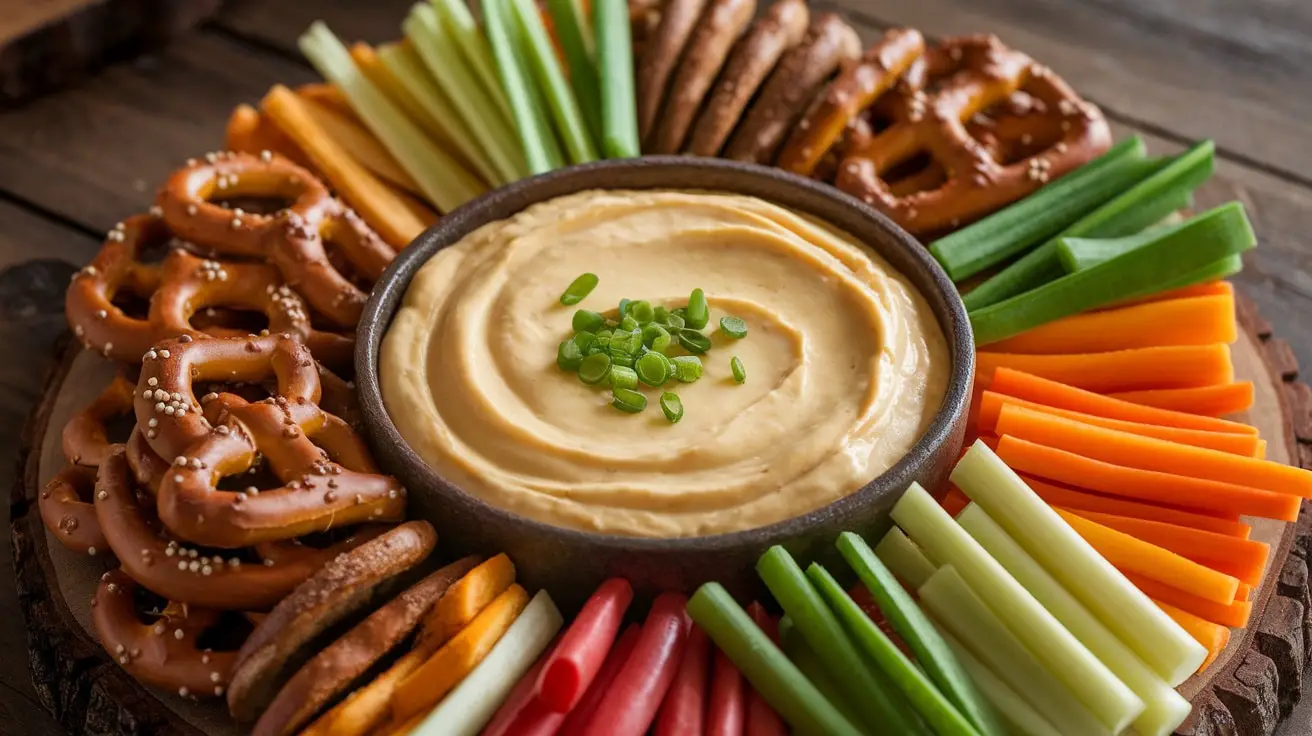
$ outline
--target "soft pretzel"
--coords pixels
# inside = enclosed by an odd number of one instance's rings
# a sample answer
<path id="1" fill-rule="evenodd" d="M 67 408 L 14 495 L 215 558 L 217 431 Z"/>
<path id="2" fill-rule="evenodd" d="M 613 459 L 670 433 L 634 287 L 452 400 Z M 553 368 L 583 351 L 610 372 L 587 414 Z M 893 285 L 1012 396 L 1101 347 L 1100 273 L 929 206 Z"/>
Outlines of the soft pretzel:
<path id="1" fill-rule="evenodd" d="M 836 186 L 872 204 L 914 235 L 927 235 L 958 228 L 1026 196 L 1046 183 L 1094 158 L 1110 146 L 1111 133 L 1099 110 L 1082 100 L 1047 68 L 1034 63 L 1029 57 L 1007 48 L 994 36 L 973 36 L 946 40 L 926 55 L 930 75 L 946 79 L 931 97 L 915 96 L 907 120 L 896 124 L 849 151 L 839 169 Z M 988 147 L 971 137 L 966 121 L 996 104 L 1003 102 L 1022 89 L 1051 115 L 1062 134 L 1044 150 L 1015 162 L 1000 163 Z M 901 195 L 895 193 L 881 175 L 925 151 L 942 167 L 945 179 L 938 187 Z"/>
<path id="2" fill-rule="evenodd" d="M 92 501 L 96 476 L 95 468 L 74 465 L 66 468 L 54 476 L 39 492 L 38 505 L 43 523 L 57 541 L 69 550 L 94 556 L 110 549 L 98 522 Z"/>
<path id="3" fill-rule="evenodd" d="M 145 433 L 138 424 L 133 429 L 125 445 L 125 456 L 134 478 L 138 486 L 146 488 L 152 495 L 156 493 L 166 471 L 171 467 L 171 463 L 162 458 L 149 447 Z M 158 432 L 152 429 L 147 431 Z"/>
<path id="4" fill-rule="evenodd" d="M 756 9 L 756 0 L 708 0 L 708 4 L 690 38 L 669 87 L 669 92 L 662 106 L 664 111 L 646 147 L 647 152 L 658 154 L 671 154 L 679 152 L 707 92 L 715 81 L 731 50 L 750 22 Z"/>
<path id="5" fill-rule="evenodd" d="M 826 12 L 814 20 L 801 44 L 786 53 L 765 84 L 731 139 L 724 152 L 726 158 L 765 164 L 772 163 L 785 137 L 804 113 L 817 92 L 841 66 L 858 58 L 861 53 L 860 39 L 854 30 L 836 14 Z"/>
<path id="6" fill-rule="evenodd" d="M 200 647 L 198 641 L 203 634 L 220 624 L 221 614 L 216 610 L 170 604 L 146 622 L 137 609 L 138 584 L 123 571 L 115 570 L 103 574 L 92 602 L 92 616 L 97 635 L 105 651 L 135 679 L 143 683 L 172 691 L 185 698 L 218 697 L 224 694 L 236 656 L 235 652 L 214 652 Z"/>
<path id="7" fill-rule="evenodd" d="M 661 11 L 658 24 L 644 43 L 636 74 L 638 116 L 640 140 L 646 141 L 655 127 L 660 109 L 665 100 L 670 78 L 706 5 L 707 0 L 669 0 Z"/>
<path id="8" fill-rule="evenodd" d="M 806 176 L 813 174 L 818 164 L 841 137 L 852 120 L 892 88 L 925 51 L 924 37 L 915 29 L 891 29 L 867 51 L 859 62 L 848 66 L 816 99 L 793 131 L 779 156 L 778 167 Z"/>
<path id="9" fill-rule="evenodd" d="M 163 221 L 152 215 L 137 215 L 117 224 L 109 233 L 101 249 L 89 264 L 76 273 L 66 293 L 65 313 L 74 334 L 87 348 L 98 352 L 110 359 L 135 362 L 161 335 L 146 314 L 130 314 L 114 302 L 117 297 L 130 296 L 144 302 L 158 289 L 161 280 L 160 269 L 142 258 L 150 251 L 167 247 L 171 236 Z"/>
<path id="10" fill-rule="evenodd" d="M 151 319 L 162 335 L 176 336 L 185 334 L 197 338 L 209 335 L 225 337 L 249 334 L 247 330 L 235 330 L 215 325 L 202 332 L 193 325 L 192 318 L 197 312 L 208 307 L 217 307 L 261 313 L 268 319 L 268 331 L 290 334 L 303 338 L 310 333 L 309 316 L 300 297 L 282 282 L 279 271 L 274 267 L 260 263 L 222 262 L 199 257 L 180 249 L 174 249 L 162 264 L 163 281 L 151 304 Z"/>
<path id="11" fill-rule="evenodd" d="M 339 206 L 331 211 L 319 213 L 318 217 L 307 217 L 292 209 L 279 216 L 272 231 L 270 246 L 272 259 L 289 285 L 301 293 L 317 312 L 339 326 L 352 328 L 358 323 L 368 294 L 350 280 L 330 260 L 324 244 L 335 245 L 352 272 L 363 280 L 368 288 L 383 274 L 395 254 L 352 210 Z"/>
<path id="12" fill-rule="evenodd" d="M 272 198 L 289 202 L 287 209 L 317 221 L 323 211 L 335 207 L 335 203 L 322 183 L 309 172 L 286 159 L 268 152 L 255 155 L 245 153 L 215 152 L 187 162 L 186 166 L 174 172 L 159 191 L 156 203 L 169 227 L 180 239 L 191 242 L 208 254 L 253 257 L 265 256 L 265 235 L 274 219 L 272 215 L 246 212 L 238 208 L 225 207 L 210 200 L 249 197 Z"/>
<path id="13" fill-rule="evenodd" d="M 761 18 L 757 20 L 734 49 L 700 114 L 689 138 L 688 151 L 694 155 L 712 157 L 717 155 L 735 128 L 751 100 L 784 54 L 802 41 L 809 23 L 810 14 L 805 0 L 777 0 Z"/>
<path id="14" fill-rule="evenodd" d="M 71 417 L 63 429 L 61 437 L 63 453 L 70 463 L 94 467 L 99 465 L 112 446 L 108 438 L 108 423 L 117 418 L 131 415 L 133 411 L 133 398 L 136 384 L 134 379 L 130 378 L 125 369 L 120 369 L 107 387 L 90 403 Z"/>

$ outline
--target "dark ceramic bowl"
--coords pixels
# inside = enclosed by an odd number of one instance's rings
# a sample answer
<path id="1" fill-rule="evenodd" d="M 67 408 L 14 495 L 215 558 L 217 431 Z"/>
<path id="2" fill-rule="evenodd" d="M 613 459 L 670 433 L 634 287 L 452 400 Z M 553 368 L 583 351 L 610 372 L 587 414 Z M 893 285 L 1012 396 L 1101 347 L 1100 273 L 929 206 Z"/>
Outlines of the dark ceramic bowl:
<path id="1" fill-rule="evenodd" d="M 642 596 L 661 589 L 691 590 L 703 582 L 716 579 L 743 596 L 759 592 L 753 564 L 770 545 L 783 544 L 799 557 L 813 558 L 829 548 L 839 531 L 879 531 L 886 527 L 888 510 L 913 480 L 932 488 L 945 480 L 964 438 L 974 367 L 973 339 L 965 309 L 950 280 L 920 243 L 875 210 L 829 186 L 769 168 L 720 160 L 682 157 L 651 157 L 578 166 L 527 179 L 497 190 L 454 211 L 417 238 L 393 263 L 373 290 L 359 326 L 355 361 L 359 396 L 369 437 L 383 468 L 399 477 L 409 490 L 412 513 L 435 524 L 445 554 L 508 552 L 529 590 L 546 586 L 563 606 L 577 606 L 606 576 L 628 577 Z M 903 459 L 855 493 L 810 513 L 765 527 L 712 536 L 670 539 L 636 538 L 585 532 L 547 525 L 486 504 L 448 483 L 416 454 L 398 432 L 385 409 L 378 381 L 378 355 L 381 341 L 415 272 L 437 252 L 487 223 L 507 218 L 536 203 L 589 189 L 696 189 L 754 196 L 825 221 L 869 244 L 925 296 L 946 337 L 952 366 L 944 402 L 926 432 Z"/>

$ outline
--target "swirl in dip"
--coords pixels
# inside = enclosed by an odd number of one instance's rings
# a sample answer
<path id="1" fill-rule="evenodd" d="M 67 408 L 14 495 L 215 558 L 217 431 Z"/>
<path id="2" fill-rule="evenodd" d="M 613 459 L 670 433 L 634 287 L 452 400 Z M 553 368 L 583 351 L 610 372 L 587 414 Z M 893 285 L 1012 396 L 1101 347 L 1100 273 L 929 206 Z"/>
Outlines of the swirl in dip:
<path id="1" fill-rule="evenodd" d="M 855 239 L 758 198 L 674 191 L 592 191 L 548 200 L 506 220 L 488 224 L 439 252 L 418 271 L 381 346 L 380 381 L 386 408 L 402 436 L 424 460 L 458 488 L 494 506 L 552 525 L 628 536 L 687 537 L 751 529 L 803 515 L 853 493 L 897 462 L 920 437 L 943 400 L 950 366 L 944 337 L 924 298 L 878 255 Z M 611 407 L 611 394 L 556 366 L 557 345 L 572 335 L 571 318 L 577 308 L 608 311 L 623 297 L 682 307 L 695 287 L 704 289 L 711 308 L 712 351 L 703 356 L 704 374 L 696 383 L 669 382 L 662 390 L 679 393 L 687 413 L 674 425 L 655 406 L 660 390 L 644 387 L 651 406 L 636 416 Z M 561 306 L 560 292 L 583 271 L 598 274 L 601 283 L 580 305 Z M 739 316 L 749 325 L 748 337 L 736 341 L 713 329 L 724 314 Z M 733 382 L 729 362 L 740 357 L 749 375 L 744 385 Z"/>

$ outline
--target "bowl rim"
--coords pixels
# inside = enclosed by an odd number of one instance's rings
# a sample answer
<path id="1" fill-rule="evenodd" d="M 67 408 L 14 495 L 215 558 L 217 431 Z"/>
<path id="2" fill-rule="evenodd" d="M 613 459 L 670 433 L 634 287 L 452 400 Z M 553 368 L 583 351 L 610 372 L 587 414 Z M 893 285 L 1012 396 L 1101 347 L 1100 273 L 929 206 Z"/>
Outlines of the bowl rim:
<path id="1" fill-rule="evenodd" d="M 356 388 L 366 435 L 375 447 L 385 446 L 398 453 L 408 475 L 424 478 L 425 491 L 448 496 L 448 501 L 469 504 L 474 513 L 534 533 L 550 535 L 563 542 L 625 552 L 722 551 L 794 538 L 837 517 L 848 517 L 890 493 L 899 494 L 914 480 L 918 467 L 932 459 L 950 441 L 956 420 L 969 409 L 975 368 L 973 331 L 962 299 L 948 275 L 922 244 L 878 210 L 835 187 L 773 167 L 714 158 L 669 155 L 606 160 L 562 168 L 496 188 L 450 212 L 416 238 L 400 252 L 373 287 L 358 324 L 355 352 Z M 421 458 L 395 427 L 383 401 L 378 372 L 381 343 L 416 272 L 436 253 L 486 223 L 504 219 L 538 203 L 588 190 L 697 189 L 670 183 L 644 186 L 608 185 L 607 176 L 641 169 L 662 171 L 671 177 L 704 174 L 737 177 L 744 189 L 785 189 L 794 202 L 782 203 L 777 195 L 737 191 L 731 187 L 708 187 L 705 191 L 754 196 L 840 227 L 799 201 L 850 209 L 885 231 L 892 248 L 900 249 L 923 273 L 902 273 L 930 304 L 943 330 L 951 364 L 942 403 L 925 431 L 898 461 L 853 492 L 816 509 L 765 526 L 715 534 L 686 537 L 641 537 L 590 531 L 554 525 L 495 506 L 451 483 Z M 870 247 L 887 259 L 883 244 L 870 243 Z M 920 278 L 927 280 L 937 294 L 926 292 Z M 515 207 L 505 214 L 506 202 Z"/>

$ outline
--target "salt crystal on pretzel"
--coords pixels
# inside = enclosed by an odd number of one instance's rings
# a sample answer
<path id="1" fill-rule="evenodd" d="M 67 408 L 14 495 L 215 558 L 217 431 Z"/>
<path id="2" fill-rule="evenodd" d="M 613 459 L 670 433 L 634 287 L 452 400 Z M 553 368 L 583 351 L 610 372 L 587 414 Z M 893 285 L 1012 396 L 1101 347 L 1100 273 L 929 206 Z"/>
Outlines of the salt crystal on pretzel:
<path id="1" fill-rule="evenodd" d="M 54 538 L 64 547 L 75 552 L 96 555 L 107 551 L 109 546 L 100 528 L 92 502 L 96 473 L 94 468 L 79 466 L 70 466 L 59 472 L 43 487 L 38 496 L 38 507 L 43 523 Z"/>
<path id="2" fill-rule="evenodd" d="M 358 323 L 368 294 L 354 283 L 330 260 L 325 243 L 334 244 L 353 274 L 370 286 L 381 276 L 396 254 L 354 211 L 337 203 L 334 208 L 321 211 L 314 217 L 305 217 L 293 209 L 282 213 L 276 219 L 267 243 L 270 255 L 289 285 L 300 293 L 319 313 L 339 326 L 352 328 Z"/>

